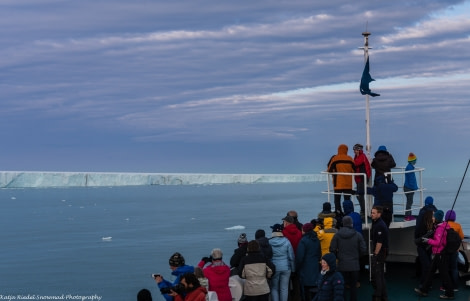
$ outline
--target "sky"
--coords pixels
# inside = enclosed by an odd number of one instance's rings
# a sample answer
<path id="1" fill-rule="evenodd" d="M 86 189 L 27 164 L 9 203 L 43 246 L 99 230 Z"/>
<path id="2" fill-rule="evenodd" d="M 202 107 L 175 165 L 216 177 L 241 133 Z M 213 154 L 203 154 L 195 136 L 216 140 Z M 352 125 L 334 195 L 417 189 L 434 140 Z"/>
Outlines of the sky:
<path id="1" fill-rule="evenodd" d="M 365 97 L 359 93 L 359 84 L 364 66 L 364 31 L 372 32 L 369 38 L 370 75 L 376 80 L 369 87 L 380 97 L 370 97 L 370 120 L 372 155 L 380 145 L 385 145 L 399 166 L 405 166 L 409 151 L 418 156 L 417 166 L 424 167 L 429 175 L 461 177 L 470 158 L 470 106 L 469 99 L 470 63 L 470 1 L 451 0 L 339 1 L 248 1 L 194 0 L 190 1 L 0 0 L 0 98 L 1 149 L 0 170 L 20 171 L 171 172 L 207 173 L 320 173 L 340 144 L 348 144 L 352 156 L 352 146 L 357 143 L 366 144 L 365 116 Z"/>

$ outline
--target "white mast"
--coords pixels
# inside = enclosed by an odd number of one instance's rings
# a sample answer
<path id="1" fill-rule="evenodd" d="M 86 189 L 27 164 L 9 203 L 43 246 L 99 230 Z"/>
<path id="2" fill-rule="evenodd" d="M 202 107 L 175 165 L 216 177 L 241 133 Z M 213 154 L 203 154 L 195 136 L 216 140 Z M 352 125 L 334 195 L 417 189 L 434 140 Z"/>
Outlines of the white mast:
<path id="1" fill-rule="evenodd" d="M 371 159 L 371 152 L 370 131 L 370 118 L 369 99 L 369 95 L 367 94 L 365 95 L 366 99 L 366 121 L 365 119 L 366 125 L 366 151 L 369 159 L 370 157 Z M 368 52 L 369 48 L 368 43 L 368 38 L 371 33 L 366 31 L 361 34 L 364 36 L 364 47 L 359 48 L 364 50 L 364 65 L 367 61 L 368 57 Z"/>

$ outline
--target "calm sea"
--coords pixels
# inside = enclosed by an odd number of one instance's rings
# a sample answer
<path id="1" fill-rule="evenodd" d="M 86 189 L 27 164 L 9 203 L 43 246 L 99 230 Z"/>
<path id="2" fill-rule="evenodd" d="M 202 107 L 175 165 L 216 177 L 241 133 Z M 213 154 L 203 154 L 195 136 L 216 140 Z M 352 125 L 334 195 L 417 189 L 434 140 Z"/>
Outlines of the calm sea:
<path id="1" fill-rule="evenodd" d="M 236 247 L 238 235 L 244 231 L 253 240 L 256 229 L 263 229 L 270 235 L 270 224 L 279 223 L 288 210 L 298 210 L 300 222 L 307 222 L 318 214 L 326 197 L 321 191 L 325 190 L 326 182 L 314 183 L 186 186 L 167 186 L 55 189 L 0 189 L 0 242 L 0 298 L 4 300 L 9 296 L 18 301 L 20 297 L 38 300 L 42 297 L 62 297 L 67 300 L 77 300 L 81 296 L 85 298 L 96 296 L 104 300 L 136 300 L 136 293 L 143 288 L 150 288 L 155 300 L 162 300 L 151 274 L 160 272 L 166 279 L 171 279 L 168 260 L 171 254 L 177 251 L 183 254 L 188 264 L 195 265 L 201 257 L 208 256 L 213 248 L 222 248 L 227 263 Z M 427 195 L 432 195 L 438 208 L 445 210 L 451 208 L 461 179 L 426 179 Z M 468 204 L 470 184 L 464 183 L 456 204 L 457 219 L 463 226 L 465 231 L 470 234 L 470 210 Z"/>

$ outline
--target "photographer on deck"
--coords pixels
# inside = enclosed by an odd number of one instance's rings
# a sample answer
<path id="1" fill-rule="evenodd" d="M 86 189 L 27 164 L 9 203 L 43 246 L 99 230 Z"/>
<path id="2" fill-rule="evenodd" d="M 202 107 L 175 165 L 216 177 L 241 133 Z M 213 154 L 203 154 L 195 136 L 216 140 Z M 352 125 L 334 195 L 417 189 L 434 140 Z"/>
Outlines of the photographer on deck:
<path id="1" fill-rule="evenodd" d="M 180 253 L 176 252 L 169 258 L 169 265 L 172 272 L 171 274 L 177 278 L 175 280 L 172 284 L 170 281 L 166 280 L 159 274 L 154 275 L 155 280 L 166 301 L 173 301 L 173 297 L 170 293 L 168 289 L 175 287 L 180 283 L 180 278 L 186 273 L 194 273 L 194 266 L 185 265 L 185 259 Z"/>

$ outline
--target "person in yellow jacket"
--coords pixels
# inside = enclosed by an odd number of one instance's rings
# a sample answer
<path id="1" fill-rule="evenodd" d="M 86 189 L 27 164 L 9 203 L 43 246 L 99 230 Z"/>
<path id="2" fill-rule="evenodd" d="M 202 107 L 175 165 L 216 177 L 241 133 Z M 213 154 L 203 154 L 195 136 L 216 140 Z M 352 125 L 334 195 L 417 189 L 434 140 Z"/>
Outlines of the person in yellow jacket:
<path id="1" fill-rule="evenodd" d="M 346 144 L 341 144 L 338 148 L 338 153 L 332 157 L 328 163 L 328 167 L 327 171 L 334 173 L 351 173 L 350 175 L 334 174 L 333 177 L 334 193 L 335 213 L 338 215 L 343 216 L 341 205 L 341 195 L 344 194 L 344 200 L 351 200 L 351 197 L 353 185 L 353 175 L 351 174 L 355 172 L 355 166 L 353 158 L 347 154 L 348 152 L 348 148 Z"/>
<path id="2" fill-rule="evenodd" d="M 320 239 L 321 250 L 322 256 L 328 253 L 329 253 L 329 246 L 330 248 L 331 241 L 337 230 L 333 225 L 333 218 L 329 217 L 323 219 L 323 225 L 322 229 L 318 230 L 317 234 L 319 241 Z"/>

